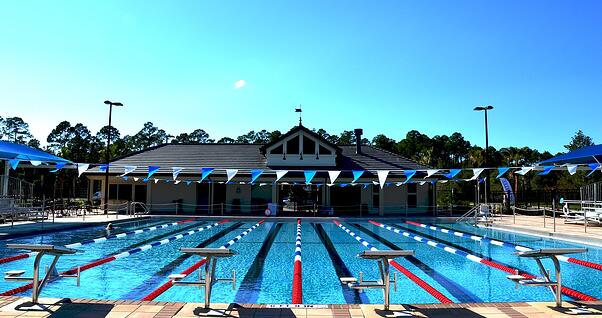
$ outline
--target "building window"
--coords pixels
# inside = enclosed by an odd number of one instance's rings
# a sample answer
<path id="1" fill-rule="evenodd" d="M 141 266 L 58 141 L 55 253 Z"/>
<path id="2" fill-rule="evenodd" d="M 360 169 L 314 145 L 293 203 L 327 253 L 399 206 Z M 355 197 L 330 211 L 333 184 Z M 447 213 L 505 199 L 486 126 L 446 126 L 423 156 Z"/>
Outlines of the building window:
<path id="1" fill-rule="evenodd" d="M 271 154 L 283 154 L 283 145 L 281 144 L 270 151 Z"/>
<path id="2" fill-rule="evenodd" d="M 305 136 L 303 136 L 303 154 L 315 154 L 315 141 Z"/>
<path id="3" fill-rule="evenodd" d="M 132 201 L 132 185 L 128 184 L 120 184 L 118 188 L 118 200 L 121 200 Z"/>
<path id="4" fill-rule="evenodd" d="M 109 187 L 109 194 L 108 198 L 109 200 L 113 199 L 113 200 L 117 199 L 117 189 L 118 185 L 114 184 L 110 184 Z"/>
<path id="5" fill-rule="evenodd" d="M 101 181 L 99 180 L 93 180 L 92 187 L 92 191 L 93 193 L 100 192 L 101 190 Z"/>
<path id="6" fill-rule="evenodd" d="M 408 208 L 416 208 L 417 206 L 417 184 L 413 183 L 409 183 L 408 186 L 407 191 L 408 189 L 407 202 Z"/>
<path id="7" fill-rule="evenodd" d="M 319 154 L 322 155 L 330 155 L 333 153 L 330 150 L 321 145 L 319 147 Z"/>
<path id="8" fill-rule="evenodd" d="M 287 154 L 299 154 L 299 138 L 297 137 L 295 137 L 287 141 Z"/>
<path id="9" fill-rule="evenodd" d="M 128 184 L 110 184 L 109 187 L 109 200 L 118 200 L 131 201 L 132 199 L 132 185 Z"/>

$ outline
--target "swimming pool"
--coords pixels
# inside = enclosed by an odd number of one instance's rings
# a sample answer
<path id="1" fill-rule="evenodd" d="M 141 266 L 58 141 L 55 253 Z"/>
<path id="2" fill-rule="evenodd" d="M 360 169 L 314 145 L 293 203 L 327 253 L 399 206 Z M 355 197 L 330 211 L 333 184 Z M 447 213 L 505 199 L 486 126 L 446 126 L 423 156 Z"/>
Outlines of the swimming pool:
<path id="1" fill-rule="evenodd" d="M 506 278 L 515 268 L 527 274 L 539 274 L 535 261 L 517 257 L 514 253 L 520 248 L 578 247 L 578 245 L 555 240 L 474 227 L 462 224 L 428 224 L 390 220 L 335 221 L 327 220 L 317 222 L 301 221 L 300 226 L 294 220 L 280 222 L 245 219 L 219 220 L 153 218 L 139 221 L 120 223 L 108 239 L 102 239 L 108 235 L 102 226 L 5 240 L 0 250 L 2 261 L 23 253 L 5 248 L 5 243 L 27 243 L 65 245 L 76 242 L 86 243 L 72 245 L 79 253 L 62 257 L 57 266 L 58 272 L 65 272 L 82 265 L 81 285 L 78 289 L 72 279 L 52 279 L 43 291 L 41 297 L 58 297 L 108 299 L 174 301 L 203 301 L 203 290 L 195 288 L 169 285 L 167 277 L 172 274 L 191 273 L 186 280 L 197 279 L 196 268 L 203 268 L 199 258 L 180 254 L 180 247 L 218 247 L 227 245 L 238 254 L 231 258 L 219 259 L 216 276 L 231 276 L 232 269 L 236 271 L 237 281 L 233 291 L 231 283 L 219 283 L 214 286 L 211 302 L 223 302 L 285 304 L 291 303 L 295 272 L 295 251 L 297 246 L 297 260 L 301 259 L 299 288 L 304 304 L 383 303 L 383 296 L 380 290 L 357 291 L 341 284 L 338 277 L 356 276 L 362 271 L 364 279 L 377 279 L 378 271 L 374 261 L 359 259 L 357 254 L 370 248 L 383 249 L 408 249 L 416 251 L 413 257 L 399 258 L 390 271 L 397 272 L 397 291 L 391 291 L 391 303 L 552 301 L 551 292 L 544 287 L 522 287 L 518 289 Z M 588 246 L 588 253 L 572 256 L 584 262 L 562 262 L 563 282 L 567 289 L 564 299 L 568 300 L 583 297 L 602 298 L 601 271 L 602 249 Z M 0 281 L 0 292 L 22 296 L 31 295 L 31 290 L 24 288 L 22 282 Z M 15 269 L 32 270 L 33 258 L 27 257 L 0 264 L 1 272 Z M 298 228 L 300 232 L 300 244 L 296 244 Z"/>

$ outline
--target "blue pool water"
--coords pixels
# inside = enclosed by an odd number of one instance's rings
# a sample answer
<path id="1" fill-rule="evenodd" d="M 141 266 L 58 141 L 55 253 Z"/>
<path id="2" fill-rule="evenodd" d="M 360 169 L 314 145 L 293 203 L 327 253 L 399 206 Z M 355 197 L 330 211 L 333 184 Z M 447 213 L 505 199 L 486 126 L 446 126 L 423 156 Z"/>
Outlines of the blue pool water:
<path id="1" fill-rule="evenodd" d="M 42 297 L 60 297 L 139 300 L 166 282 L 168 275 L 179 273 L 199 261 L 199 257 L 188 257 L 178 251 L 183 247 L 220 247 L 257 223 L 257 220 L 233 220 L 90 269 L 82 272 L 82 286 L 77 288 L 73 279 L 54 279 L 43 290 Z M 342 221 L 343 225 L 379 249 L 403 248 L 416 251 L 413 257 L 397 259 L 398 263 L 454 302 L 547 301 L 553 300 L 550 291 L 542 287 L 523 287 L 516 289 L 514 283 L 506 279 L 507 273 L 447 252 L 368 223 Z M 291 303 L 296 227 L 296 222 L 270 222 L 269 219 L 230 247 L 238 254 L 232 258 L 220 259 L 217 266 L 217 276 L 231 276 L 232 269 L 236 271 L 237 281 L 234 290 L 231 283 L 219 283 L 214 286 L 211 302 L 267 303 L 274 304 Z M 367 249 L 331 221 L 311 222 L 303 221 L 301 227 L 302 247 L 303 303 L 310 304 L 382 303 L 383 297 L 381 290 L 358 292 L 340 284 L 339 276 L 357 276 L 361 271 L 365 279 L 377 279 L 378 271 L 375 262 L 358 258 L 357 254 Z M 60 272 L 147 244 L 204 227 L 217 221 L 199 220 L 79 247 L 80 252 L 62 258 L 56 266 Z M 517 257 L 513 250 L 406 224 L 400 221 L 383 223 L 481 257 L 537 275 L 538 269 L 534 261 Z M 103 226 L 5 240 L 1 243 L 0 258 L 21 253 L 4 247 L 8 243 L 27 243 L 63 245 L 103 236 L 107 234 Z M 572 243 L 474 227 L 462 224 L 440 224 L 444 227 L 534 248 L 565 247 L 582 247 Z M 597 298 L 602 298 L 601 271 L 569 263 L 561 263 L 564 285 Z M 391 293 L 391 303 L 438 303 L 437 299 L 404 275 L 392 268 L 392 272 L 397 272 L 397 290 Z M 156 301 L 203 301 L 203 290 L 191 287 L 174 286 L 157 297 Z M 145 220 L 120 223 L 114 234 L 174 222 L 174 219 L 154 218 Z M 0 271 L 20 269 L 31 271 L 33 261 L 32 257 L 0 265 Z M 602 249 L 588 246 L 588 252 L 574 257 L 596 263 L 602 263 Z M 0 292 L 23 286 L 23 282 L 0 281 Z M 186 279 L 197 279 L 196 271 Z M 23 296 L 30 295 L 31 291 L 16 294 Z M 49 256 L 42 264 L 50 264 Z"/>

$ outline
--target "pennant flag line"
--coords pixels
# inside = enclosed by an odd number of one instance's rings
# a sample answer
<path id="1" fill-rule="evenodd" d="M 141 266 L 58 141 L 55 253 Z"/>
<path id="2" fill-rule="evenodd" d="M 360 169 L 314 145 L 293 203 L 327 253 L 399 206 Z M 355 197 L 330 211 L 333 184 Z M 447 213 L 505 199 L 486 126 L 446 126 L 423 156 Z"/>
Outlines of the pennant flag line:
<path id="1" fill-rule="evenodd" d="M 312 170 L 306 170 L 308 171 L 304 171 L 305 178 L 305 182 L 306 184 L 310 184 L 312 179 L 313 179 L 317 172 L 318 171 Z"/>
<path id="2" fill-rule="evenodd" d="M 510 168 L 505 167 L 501 167 L 499 168 L 498 169 L 498 176 L 497 174 L 496 179 L 498 179 L 504 175 Z"/>
<path id="3" fill-rule="evenodd" d="M 408 183 L 412 177 L 416 174 L 416 170 L 404 170 L 404 173 L 406 177 L 406 180 L 402 183 L 404 184 Z"/>
<path id="4" fill-rule="evenodd" d="M 483 168 L 474 168 L 472 169 L 473 171 L 473 177 L 468 180 L 476 180 L 479 176 L 485 169 Z"/>
<path id="5" fill-rule="evenodd" d="M 567 165 L 567 170 L 570 175 L 574 175 L 577 171 L 578 165 Z"/>
<path id="6" fill-rule="evenodd" d="M 330 182 L 330 184 L 334 184 L 336 179 L 337 179 L 341 172 L 342 171 L 328 171 Z"/>
<path id="7" fill-rule="evenodd" d="M 178 176 L 183 170 L 183 168 L 179 167 L 172 167 L 172 177 L 174 181 L 176 180 Z"/>
<path id="8" fill-rule="evenodd" d="M 16 170 L 17 167 L 20 161 L 19 159 L 11 159 L 10 161 L 9 159 L 9 164 L 12 170 Z"/>
<path id="9" fill-rule="evenodd" d="M 592 171 L 585 177 L 588 177 L 594 173 L 597 169 L 601 167 L 601 164 L 599 163 L 590 163 L 592 164 L 588 164 L 588 165 Z"/>
<path id="10" fill-rule="evenodd" d="M 251 183 L 254 183 L 259 176 L 263 173 L 263 170 L 259 169 L 255 169 L 251 171 Z"/>
<path id="11" fill-rule="evenodd" d="M 352 171 L 353 175 L 353 179 L 352 183 L 356 183 L 357 180 L 363 175 L 364 171 L 365 170 L 354 170 Z"/>
<path id="12" fill-rule="evenodd" d="M 230 182 L 238 172 L 238 169 L 226 169 L 227 180 L 226 183 Z"/>
<path id="13" fill-rule="evenodd" d="M 524 176 L 526 174 L 532 170 L 533 170 L 533 167 L 522 167 L 520 171 L 515 172 L 515 174 L 522 175 Z"/>
<path id="14" fill-rule="evenodd" d="M 78 162 L 77 167 L 78 173 L 78 177 L 79 177 L 86 171 L 87 171 L 90 165 L 91 164 L 79 164 Z"/>
<path id="15" fill-rule="evenodd" d="M 161 168 L 158 166 L 149 166 L 148 169 L 148 174 L 147 179 L 149 178 Z"/>
<path id="16" fill-rule="evenodd" d="M 543 176 L 549 174 L 550 172 L 554 167 L 555 166 L 545 166 L 543 171 L 538 174 L 539 175 Z"/>
<path id="17" fill-rule="evenodd" d="M 134 171 L 137 167 L 135 166 L 124 166 L 124 173 L 120 176 L 124 176 Z"/>
<path id="18" fill-rule="evenodd" d="M 380 170 L 382 171 L 377 171 L 377 174 L 379 182 L 381 189 L 383 188 L 387 177 L 389 173 L 389 171 L 387 170 Z"/>
<path id="19" fill-rule="evenodd" d="M 202 174 L 201 178 L 201 182 L 207 178 L 214 170 L 213 168 L 201 168 L 201 174 Z"/>
<path id="20" fill-rule="evenodd" d="M 55 168 L 56 169 L 49 171 L 54 173 L 57 172 L 65 166 L 67 164 L 64 162 L 58 162 L 55 164 Z"/>
<path id="21" fill-rule="evenodd" d="M 275 182 L 278 182 L 283 176 L 287 174 L 288 171 L 284 170 L 278 170 L 280 171 L 276 171 L 276 178 Z"/>
<path id="22" fill-rule="evenodd" d="M 449 179 L 451 179 L 458 175 L 461 171 L 461 169 L 450 169 L 449 173 L 443 175 Z"/>

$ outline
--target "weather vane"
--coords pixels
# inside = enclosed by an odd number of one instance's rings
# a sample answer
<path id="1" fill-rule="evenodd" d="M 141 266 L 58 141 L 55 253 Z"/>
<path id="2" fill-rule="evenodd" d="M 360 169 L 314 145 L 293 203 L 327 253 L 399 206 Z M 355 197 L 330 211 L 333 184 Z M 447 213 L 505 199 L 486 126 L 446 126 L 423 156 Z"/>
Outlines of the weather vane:
<path id="1" fill-rule="evenodd" d="M 302 113 L 301 104 L 297 107 L 299 108 L 295 108 L 295 112 L 298 113 L 299 113 L 299 124 L 301 127 L 302 123 Z"/>

